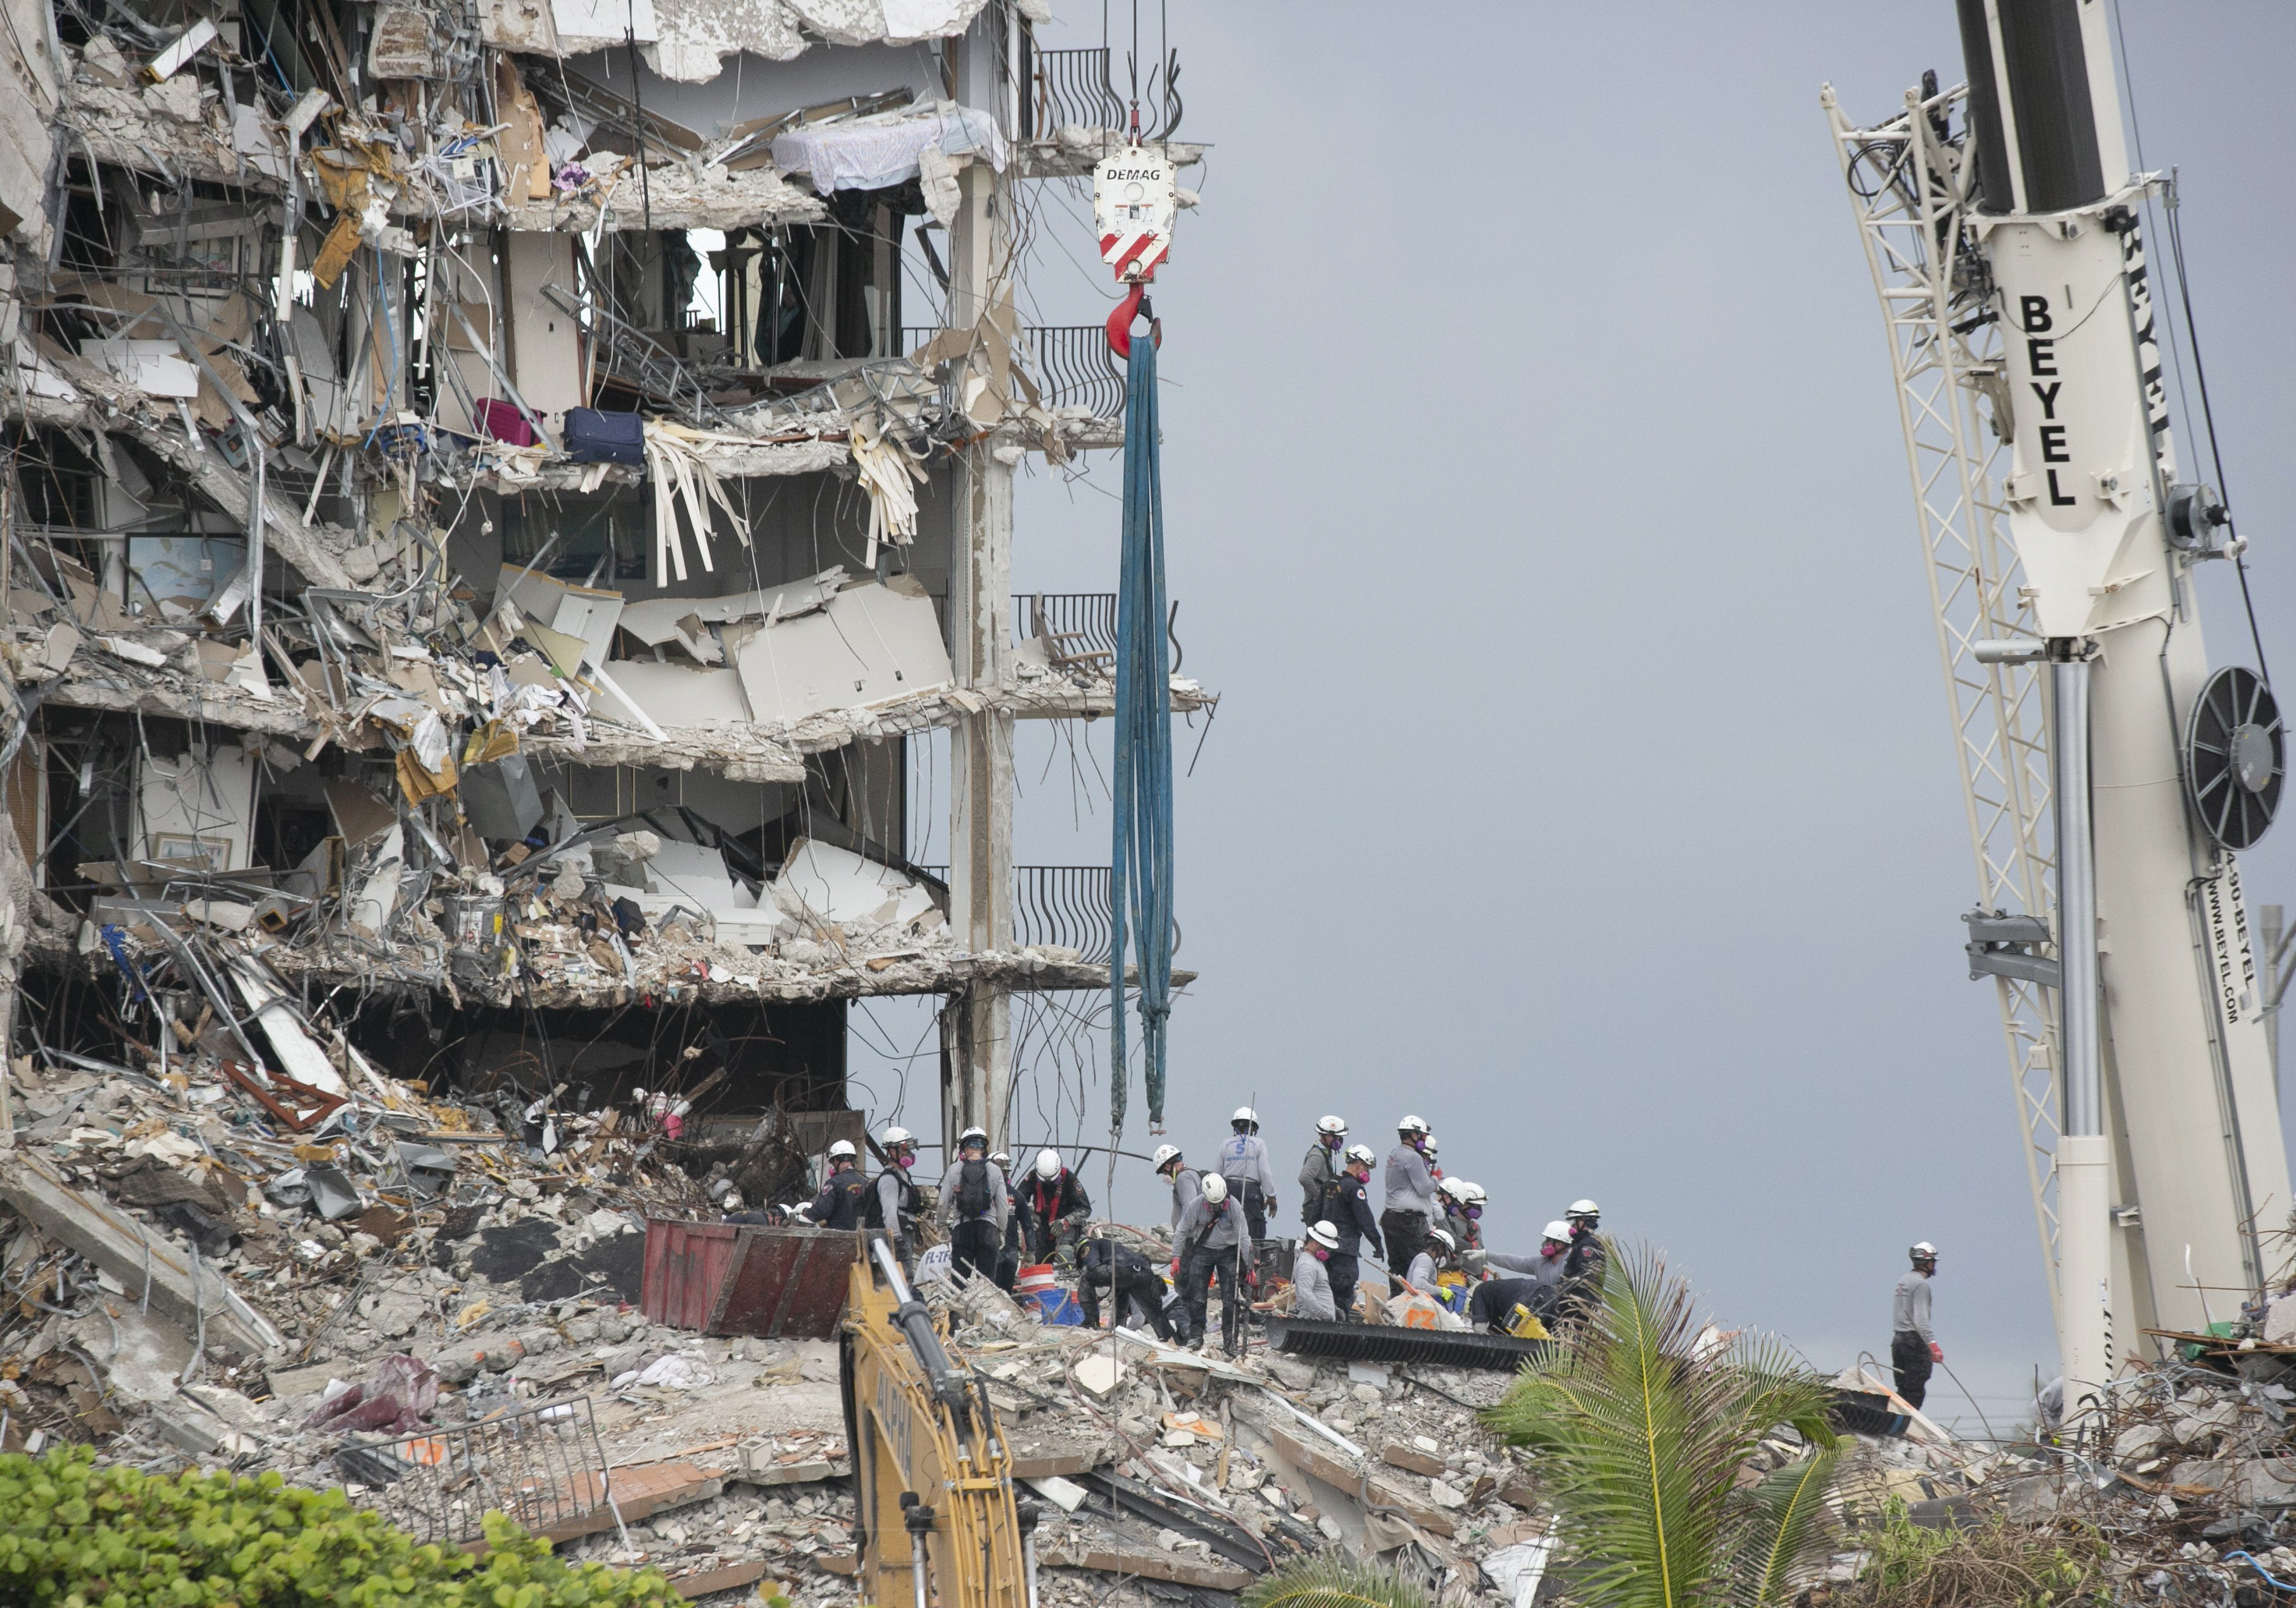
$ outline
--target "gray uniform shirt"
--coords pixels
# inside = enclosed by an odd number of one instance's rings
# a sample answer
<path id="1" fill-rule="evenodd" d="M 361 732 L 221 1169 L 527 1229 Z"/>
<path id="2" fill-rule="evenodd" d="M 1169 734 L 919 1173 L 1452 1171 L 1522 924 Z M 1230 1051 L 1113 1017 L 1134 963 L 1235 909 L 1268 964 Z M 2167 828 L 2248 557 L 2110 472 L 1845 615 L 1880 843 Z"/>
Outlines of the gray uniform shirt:
<path id="1" fill-rule="evenodd" d="M 1384 1173 L 1385 1210 L 1413 1212 L 1432 1219 L 1434 1185 L 1426 1159 L 1418 1151 L 1406 1144 L 1398 1144 L 1387 1158 Z"/>
<path id="2" fill-rule="evenodd" d="M 886 1232 L 898 1236 L 901 1219 L 898 1209 L 901 1193 L 891 1169 L 879 1176 L 876 1185 L 882 1218 Z"/>
<path id="3" fill-rule="evenodd" d="M 1239 1132 L 1222 1144 L 1218 1156 L 1218 1170 L 1234 1186 L 1248 1181 L 1259 1184 L 1264 1197 L 1273 1197 L 1276 1183 L 1266 1144 L 1256 1135 Z"/>
<path id="4" fill-rule="evenodd" d="M 1000 1238 L 1004 1235 L 1010 1213 L 1007 1182 L 1002 1169 L 993 1162 L 984 1161 L 989 1200 L 988 1209 L 970 1220 L 992 1221 Z M 956 1202 L 964 1162 L 961 1158 L 945 1175 L 940 1186 L 939 1216 L 944 1227 L 952 1227 L 961 1219 Z"/>
<path id="5" fill-rule="evenodd" d="M 1909 1332 L 1918 1334 L 1925 1343 L 1937 1344 L 1931 1321 L 1931 1293 L 1928 1276 L 1910 1268 L 1898 1282 L 1893 1292 L 1891 1332 L 1893 1335 Z"/>
<path id="6" fill-rule="evenodd" d="M 1435 1287 L 1437 1268 L 1434 1258 L 1425 1250 L 1415 1254 L 1405 1276 L 1406 1282 L 1422 1292 L 1431 1292 Z"/>
<path id="7" fill-rule="evenodd" d="M 1304 1199 L 1312 1201 L 1341 1175 L 1344 1164 L 1341 1151 L 1327 1147 L 1319 1141 L 1307 1153 L 1297 1178 Z"/>
<path id="8" fill-rule="evenodd" d="M 1188 1208 L 1201 1197 L 1201 1174 L 1195 1169 L 1183 1166 L 1176 1170 L 1173 1178 L 1171 1209 L 1169 1221 L 1176 1231 Z"/>
<path id="9" fill-rule="evenodd" d="M 1221 1250 L 1234 1249 L 1245 1234 L 1246 1223 L 1241 1206 L 1231 1196 L 1216 1208 L 1199 1196 L 1182 1215 L 1174 1235 L 1175 1251 L 1182 1251 L 1191 1245 L 1201 1243 L 1203 1248 Z"/>
<path id="10" fill-rule="evenodd" d="M 1554 1287 L 1562 1282 L 1568 1251 L 1551 1259 L 1539 1252 L 1526 1257 L 1496 1252 L 1486 1252 L 1485 1260 L 1488 1267 L 1512 1274 L 1517 1277 L 1529 1279 L 1543 1286 Z"/>
<path id="11" fill-rule="evenodd" d="M 1333 1321 L 1337 1318 L 1335 1300 L 1324 1263 L 1303 1245 L 1297 1254 L 1292 1273 L 1294 1294 L 1293 1316 L 1303 1319 Z"/>

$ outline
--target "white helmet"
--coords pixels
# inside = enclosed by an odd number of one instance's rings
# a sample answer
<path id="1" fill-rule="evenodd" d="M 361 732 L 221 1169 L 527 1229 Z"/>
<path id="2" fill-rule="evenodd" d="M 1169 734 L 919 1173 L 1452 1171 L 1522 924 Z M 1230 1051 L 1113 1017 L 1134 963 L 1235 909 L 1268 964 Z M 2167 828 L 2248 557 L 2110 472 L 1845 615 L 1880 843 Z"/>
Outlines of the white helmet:
<path id="1" fill-rule="evenodd" d="M 1202 1180 L 1202 1195 L 1204 1200 L 1216 1206 L 1226 1200 L 1228 1191 L 1226 1179 L 1218 1174 L 1207 1174 Z"/>
<path id="2" fill-rule="evenodd" d="M 1542 1235 L 1544 1241 L 1567 1244 L 1572 1237 L 1570 1225 L 1566 1221 L 1556 1220 L 1547 1223 Z"/>
<path id="3" fill-rule="evenodd" d="M 1439 1228 L 1430 1230 L 1429 1238 L 1432 1241 L 1439 1243 L 1447 1254 L 1456 1251 L 1456 1240 L 1448 1231 Z"/>
<path id="4" fill-rule="evenodd" d="M 1582 1199 L 1573 1202 L 1566 1212 L 1566 1218 L 1574 1220 L 1584 1218 L 1591 1222 L 1599 1218 L 1600 1209 L 1595 1202 L 1589 1199 Z"/>
<path id="5" fill-rule="evenodd" d="M 1348 1126 L 1343 1119 L 1336 1115 L 1325 1115 L 1319 1120 L 1316 1129 L 1321 1134 L 1328 1136 L 1342 1136 L 1348 1131 Z"/>
<path id="6" fill-rule="evenodd" d="M 827 1151 L 827 1155 L 832 1161 L 842 1159 L 853 1159 L 857 1154 L 856 1147 L 851 1142 L 840 1139 L 832 1143 Z"/>
<path id="7" fill-rule="evenodd" d="M 1160 1174 L 1168 1165 L 1180 1160 L 1182 1156 L 1179 1147 L 1168 1144 L 1158 1146 L 1152 1156 L 1152 1165 L 1154 1171 Z"/>
<path id="8" fill-rule="evenodd" d="M 1237 1108 L 1231 1120 L 1232 1124 L 1248 1124 L 1256 1128 L 1259 1122 L 1256 1113 L 1249 1105 Z"/>
<path id="9" fill-rule="evenodd" d="M 978 1144 L 985 1151 L 988 1144 L 988 1135 L 985 1129 L 977 1126 L 972 1126 L 963 1130 L 958 1138 L 958 1147 L 960 1151 L 970 1145 Z"/>
<path id="10" fill-rule="evenodd" d="M 1478 1206 L 1488 1204 L 1488 1193 L 1480 1185 L 1471 1182 L 1463 1182 L 1461 1185 L 1464 1204 Z"/>
<path id="11" fill-rule="evenodd" d="M 1009 1173 L 1011 1166 L 1011 1158 L 1008 1153 L 997 1152 L 988 1157 L 991 1163 Z"/>
<path id="12" fill-rule="evenodd" d="M 1464 1207 L 1470 1202 L 1470 1192 L 1473 1186 L 1462 1179 L 1447 1177 L 1438 1183 L 1438 1192 L 1456 1201 Z"/>
<path id="13" fill-rule="evenodd" d="M 1315 1243 L 1322 1246 L 1328 1250 L 1337 1250 L 1339 1242 L 1337 1230 L 1327 1221 L 1319 1221 L 1309 1227 L 1307 1232 L 1308 1238 Z"/>
<path id="14" fill-rule="evenodd" d="M 893 1124 L 883 1130 L 879 1142 L 881 1149 L 890 1150 L 904 1145 L 914 1146 L 914 1137 L 906 1129 Z"/>
<path id="15" fill-rule="evenodd" d="M 1936 1247 L 1925 1240 L 1910 1247 L 1909 1254 L 1912 1260 L 1918 1262 L 1926 1260 L 1934 1261 L 1939 1254 Z"/>
<path id="16" fill-rule="evenodd" d="M 1426 1153 L 1431 1156 L 1438 1153 L 1439 1148 L 1438 1143 L 1434 1136 L 1430 1132 L 1423 1138 L 1423 1148 Z"/>
<path id="17" fill-rule="evenodd" d="M 1057 1177 L 1063 1167 L 1059 1153 L 1055 1150 L 1047 1148 L 1039 1151 L 1035 1161 L 1035 1170 L 1040 1177 L 1048 1180 Z"/>
<path id="18" fill-rule="evenodd" d="M 1414 1134 L 1423 1136 L 1431 1131 L 1427 1123 L 1416 1115 L 1406 1114 L 1397 1124 L 1398 1133 L 1406 1136 Z"/>
<path id="19" fill-rule="evenodd" d="M 1345 1153 L 1345 1160 L 1350 1162 L 1359 1162 L 1366 1166 L 1374 1165 L 1377 1158 L 1368 1145 L 1357 1144 L 1349 1147 Z"/>

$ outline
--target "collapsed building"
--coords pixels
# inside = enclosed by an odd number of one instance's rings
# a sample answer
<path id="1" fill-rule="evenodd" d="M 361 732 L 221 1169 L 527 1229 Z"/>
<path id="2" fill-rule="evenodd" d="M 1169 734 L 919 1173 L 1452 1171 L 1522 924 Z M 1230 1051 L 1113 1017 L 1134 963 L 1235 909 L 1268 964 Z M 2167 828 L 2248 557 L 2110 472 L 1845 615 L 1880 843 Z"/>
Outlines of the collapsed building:
<path id="1" fill-rule="evenodd" d="M 353 1063 L 422 1091 L 495 1101 L 534 1124 L 668 1085 L 685 1120 L 788 1112 L 816 1144 L 844 1107 L 845 1011 L 871 995 L 940 997 L 946 1118 L 1002 1126 L 1014 989 L 1107 989 L 1106 869 L 1015 866 L 1012 830 L 1013 722 L 1092 718 L 1112 708 L 1113 595 L 1012 595 L 1014 472 L 1119 444 L 1124 386 L 1099 329 L 1024 327 L 1021 242 L 1043 185 L 1078 179 L 1123 137 L 1105 50 L 1040 49 L 1041 0 L 648 0 L 605 12 L 580 0 L 488 0 L 479 5 L 12 0 L 7 51 L 19 92 L 0 111 L 0 365 L 12 472 L 0 486 L 5 595 L 6 1018 L 18 1081 L 91 1073 L 232 1087 L 283 1132 L 316 1122 Z M 912 742 L 947 732 L 949 866 L 913 865 Z M 1147 131 L 1185 168 L 1169 60 Z M 1210 701 L 1176 677 L 1176 709 Z"/>

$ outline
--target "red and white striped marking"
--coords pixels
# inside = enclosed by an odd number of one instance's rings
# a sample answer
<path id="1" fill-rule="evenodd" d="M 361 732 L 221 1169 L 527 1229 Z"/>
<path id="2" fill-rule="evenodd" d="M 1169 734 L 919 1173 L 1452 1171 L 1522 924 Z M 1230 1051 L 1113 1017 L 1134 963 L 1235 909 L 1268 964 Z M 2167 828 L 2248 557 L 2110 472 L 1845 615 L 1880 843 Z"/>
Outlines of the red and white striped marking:
<path id="1" fill-rule="evenodd" d="M 1140 230 L 1106 234 L 1101 240 L 1103 259 L 1115 268 L 1119 283 L 1152 281 L 1156 270 L 1169 251 L 1169 235 L 1155 229 Z"/>

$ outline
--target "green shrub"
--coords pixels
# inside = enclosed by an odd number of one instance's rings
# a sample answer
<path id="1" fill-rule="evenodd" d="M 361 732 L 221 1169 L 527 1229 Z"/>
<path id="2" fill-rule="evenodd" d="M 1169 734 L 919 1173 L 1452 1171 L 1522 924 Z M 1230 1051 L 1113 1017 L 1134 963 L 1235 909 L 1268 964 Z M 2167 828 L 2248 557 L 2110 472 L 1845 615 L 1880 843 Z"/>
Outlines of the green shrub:
<path id="1" fill-rule="evenodd" d="M 1869 1559 L 1856 1582 L 1834 1597 L 1835 1604 L 1867 1608 L 2070 1608 L 2074 1604 L 2102 1604 L 2110 1601 L 2109 1550 L 2101 1535 L 2082 1526 L 2030 1528 L 1996 1514 L 1973 1529 L 1930 1529 L 1915 1525 L 1903 1501 L 1891 1501 L 1881 1526 L 1857 1538 Z"/>
<path id="2" fill-rule="evenodd" d="M 0 1608 L 291 1608 L 323 1604 L 365 1608 L 682 1608 L 682 1601 L 658 1571 L 630 1573 L 595 1564 L 569 1564 L 500 1514 L 486 1518 L 487 1556 L 477 1561 L 457 1547 L 426 1545 L 350 1505 L 343 1492 L 289 1486 L 273 1473 L 245 1480 L 217 1473 L 152 1477 L 125 1467 L 95 1465 L 90 1449 L 75 1446 L 34 1457 L 0 1455 Z"/>

